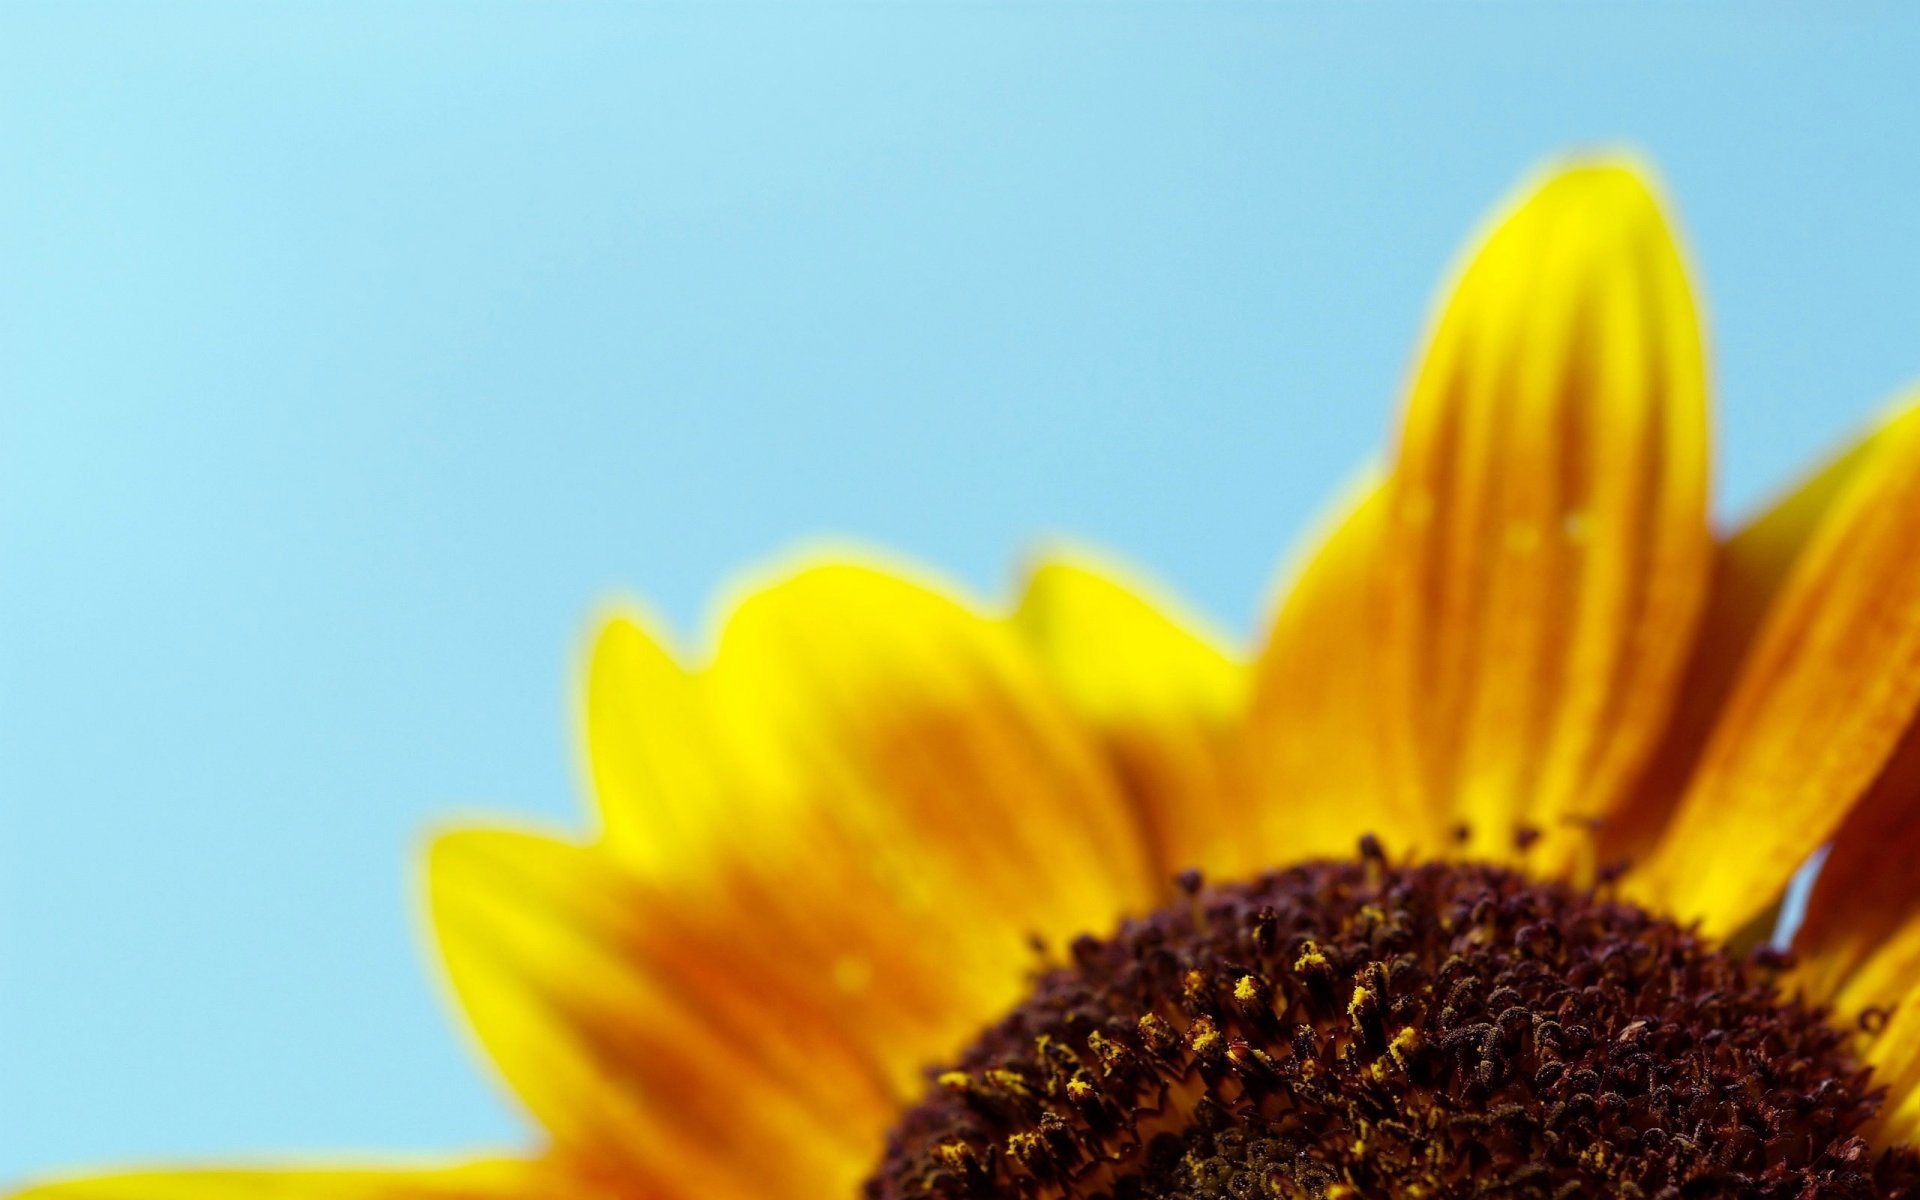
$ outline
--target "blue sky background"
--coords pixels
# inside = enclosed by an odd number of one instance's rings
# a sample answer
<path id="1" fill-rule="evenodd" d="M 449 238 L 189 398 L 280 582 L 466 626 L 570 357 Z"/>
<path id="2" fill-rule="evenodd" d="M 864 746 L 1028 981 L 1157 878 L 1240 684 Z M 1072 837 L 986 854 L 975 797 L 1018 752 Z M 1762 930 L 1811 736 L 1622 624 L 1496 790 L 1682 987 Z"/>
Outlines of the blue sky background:
<path id="1" fill-rule="evenodd" d="M 411 861 L 423 829 L 455 812 L 577 821 L 568 688 L 588 614 L 611 593 L 641 593 L 685 630 L 737 570 L 808 535 L 842 533 L 901 548 L 993 594 L 1038 535 L 1080 534 L 1149 568 L 1235 631 L 1251 630 L 1274 565 L 1319 504 L 1377 445 L 1433 288 L 1463 236 L 1526 168 L 1562 146 L 1627 140 L 1661 163 L 1702 271 L 1719 371 L 1724 503 L 1750 503 L 1920 374 L 1919 26 L 1866 5 L 1808 20 L 1766 5 L 1449 6 L 1401 5 L 761 7 L 12 4 L 0 10 L 0 1179 L 71 1162 L 345 1148 L 381 1151 L 513 1143 L 519 1127 L 443 1008 L 414 918 Z"/>

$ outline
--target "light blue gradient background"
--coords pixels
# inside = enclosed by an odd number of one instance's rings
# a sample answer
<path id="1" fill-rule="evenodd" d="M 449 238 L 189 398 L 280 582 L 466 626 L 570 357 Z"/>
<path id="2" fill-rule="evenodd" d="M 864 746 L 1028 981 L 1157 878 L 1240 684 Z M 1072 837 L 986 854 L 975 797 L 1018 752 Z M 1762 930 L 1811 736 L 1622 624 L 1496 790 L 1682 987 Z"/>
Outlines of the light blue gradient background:
<path id="1" fill-rule="evenodd" d="M 0 1179 L 72 1162 L 342 1148 L 384 1151 L 516 1144 L 521 1126 L 465 1046 L 422 953 L 410 866 L 424 828 L 460 811 L 579 822 L 568 687 L 588 615 L 611 592 L 641 592 L 685 630 L 735 571 L 804 536 L 840 532 L 896 547 L 995 595 L 1036 534 L 1077 533 L 1145 565 L 1235 631 L 1252 630 L 1274 564 L 1317 507 L 1378 444 L 1429 296 L 1463 236 L 1526 168 L 1561 146 L 1628 139 L 1660 162 L 1692 239 L 1718 353 L 1724 504 L 1750 503 L 1920 374 L 1918 27 L 1865 8 L 1804 21 L 1767 6 L 1443 7 L 1426 3 L 1351 7 L 626 8 L 456 5 L 11 6 L 0 12 Z"/>

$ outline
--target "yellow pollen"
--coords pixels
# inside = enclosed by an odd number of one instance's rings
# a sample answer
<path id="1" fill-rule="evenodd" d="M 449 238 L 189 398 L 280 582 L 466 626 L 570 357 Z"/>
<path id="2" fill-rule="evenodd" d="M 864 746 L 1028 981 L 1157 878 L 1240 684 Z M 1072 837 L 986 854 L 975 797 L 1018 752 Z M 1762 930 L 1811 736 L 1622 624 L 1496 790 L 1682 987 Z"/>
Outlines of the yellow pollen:
<path id="1" fill-rule="evenodd" d="M 964 1091 L 970 1088 L 973 1082 L 972 1077 L 965 1071 L 954 1070 L 941 1073 L 937 1078 L 938 1085 L 943 1088 L 956 1091 Z"/>
<path id="2" fill-rule="evenodd" d="M 1243 1003 L 1251 1003 L 1257 1000 L 1259 995 L 1258 987 L 1252 975 L 1241 976 L 1234 988 L 1234 998 Z"/>
<path id="3" fill-rule="evenodd" d="M 1023 1162 L 1031 1162 L 1038 1159 L 1043 1148 L 1042 1140 L 1038 1134 L 1028 1132 L 1014 1133 L 1008 1140 L 1009 1153 L 1017 1160 Z"/>
<path id="4" fill-rule="evenodd" d="M 1402 1070 L 1407 1069 L 1409 1057 L 1419 1047 L 1420 1039 L 1418 1031 L 1411 1026 L 1405 1026 L 1389 1042 L 1388 1050 L 1394 1061 Z"/>
<path id="5" fill-rule="evenodd" d="M 1329 961 L 1313 941 L 1309 940 L 1303 944 L 1301 953 L 1294 964 L 1295 973 L 1304 973 L 1329 966 Z"/>
<path id="6" fill-rule="evenodd" d="M 950 1168 L 960 1170 L 964 1169 L 977 1160 L 973 1148 L 964 1142 L 946 1142 L 936 1147 L 936 1152 L 941 1161 Z"/>
<path id="7" fill-rule="evenodd" d="M 1189 1041 L 1194 1051 L 1203 1056 L 1219 1046 L 1223 1039 L 1213 1021 L 1209 1017 L 1202 1016 L 1195 1019 L 1189 1031 Z"/>
<path id="8" fill-rule="evenodd" d="M 1372 993 L 1363 985 L 1357 985 L 1354 989 L 1348 1009 L 1349 1016 L 1356 1020 L 1360 1019 L 1373 1000 Z"/>
<path id="9" fill-rule="evenodd" d="M 1009 1070 L 996 1068 L 988 1070 L 985 1074 L 987 1082 L 998 1091 L 1021 1096 L 1028 1094 L 1027 1086 L 1019 1074 Z"/>
<path id="10" fill-rule="evenodd" d="M 1103 1075 L 1112 1076 L 1120 1067 L 1126 1056 L 1126 1051 L 1123 1046 L 1096 1030 L 1088 1035 L 1087 1042 L 1088 1048 L 1099 1058 Z"/>

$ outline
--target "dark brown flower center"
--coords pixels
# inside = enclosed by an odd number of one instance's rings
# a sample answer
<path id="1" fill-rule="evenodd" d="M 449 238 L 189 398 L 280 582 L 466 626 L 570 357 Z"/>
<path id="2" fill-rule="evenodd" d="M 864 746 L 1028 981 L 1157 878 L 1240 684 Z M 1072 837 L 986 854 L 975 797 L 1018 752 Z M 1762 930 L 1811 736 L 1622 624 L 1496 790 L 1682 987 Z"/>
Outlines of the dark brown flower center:
<path id="1" fill-rule="evenodd" d="M 1689 930 L 1613 899 L 1482 865 L 1391 865 L 1370 841 L 1357 861 L 1309 863 L 1233 886 L 1206 888 L 1191 877 L 1189 900 L 1072 947 L 1071 963 L 1039 977 L 1030 998 L 978 1039 L 892 1132 L 884 1161 L 865 1187 L 870 1200 L 1108 1197 L 1112 1200 L 1277 1200 L 1281 1198 L 1630 1197 L 1852 1198 L 1901 1196 L 1920 1176 L 1911 1152 L 1877 1153 L 1860 1135 L 1878 1105 L 1841 1032 L 1777 988 L 1778 963 L 1735 957 Z"/>

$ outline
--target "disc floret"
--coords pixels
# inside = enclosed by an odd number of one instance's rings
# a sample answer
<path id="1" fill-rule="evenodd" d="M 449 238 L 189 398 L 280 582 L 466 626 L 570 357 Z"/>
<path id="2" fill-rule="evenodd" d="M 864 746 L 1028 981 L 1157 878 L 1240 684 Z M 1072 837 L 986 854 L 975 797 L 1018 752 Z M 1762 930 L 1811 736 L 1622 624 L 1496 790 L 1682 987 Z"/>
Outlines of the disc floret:
<path id="1" fill-rule="evenodd" d="M 1534 881 L 1517 871 L 1477 864 L 1392 864 L 1370 839 L 1356 860 L 1311 863 L 1220 888 L 1183 876 L 1184 900 L 1101 939 L 1077 939 L 1067 963 L 1040 976 L 1029 999 L 981 1036 L 893 1132 L 884 1163 L 866 1187 L 870 1200 L 986 1200 L 1001 1197 L 1211 1200 L 1307 1197 L 1480 1197 L 1888 1197 L 1904 1194 L 1917 1176 L 1911 1153 L 1877 1153 L 1864 1138 L 1879 1100 L 1851 1055 L 1850 1036 L 1782 992 L 1778 957 L 1737 957 L 1695 932 L 1599 892 Z"/>

